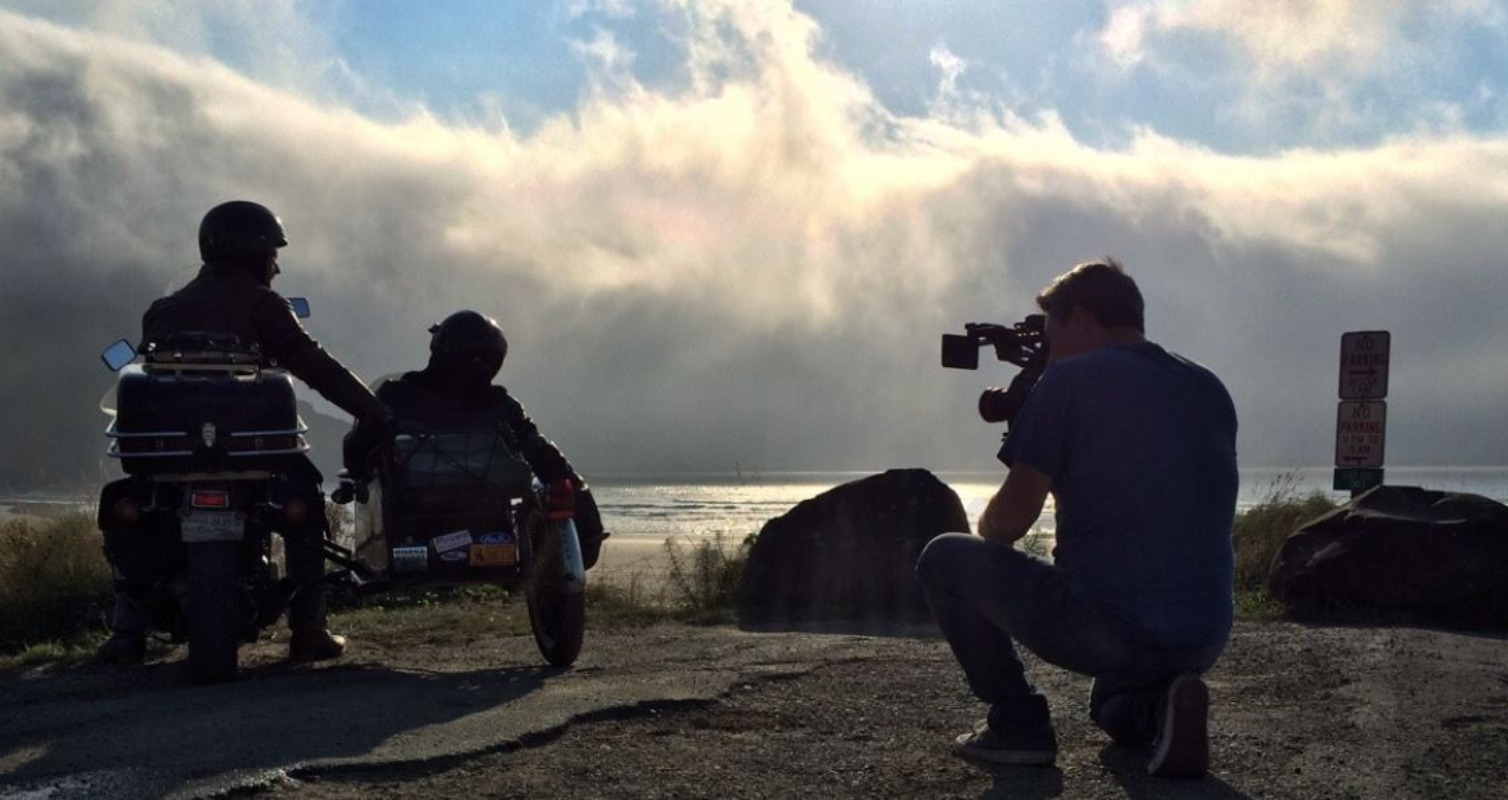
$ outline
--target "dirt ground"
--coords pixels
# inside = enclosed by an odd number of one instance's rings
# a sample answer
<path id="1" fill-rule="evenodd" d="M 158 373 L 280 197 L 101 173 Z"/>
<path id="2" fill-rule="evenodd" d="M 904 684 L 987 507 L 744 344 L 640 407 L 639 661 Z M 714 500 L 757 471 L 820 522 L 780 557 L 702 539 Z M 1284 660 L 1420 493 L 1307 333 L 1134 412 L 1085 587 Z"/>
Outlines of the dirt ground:
<path id="1" fill-rule="evenodd" d="M 1120 798 L 1508 798 L 1508 640 L 1426 630 L 1307 627 L 1283 623 L 1240 623 L 1228 651 L 1208 679 L 1212 692 L 1212 773 L 1200 781 L 1153 780 L 1144 774 L 1146 752 L 1112 747 L 1085 717 L 1088 680 L 1033 662 L 1032 673 L 1052 703 L 1061 749 L 1056 768 L 978 768 L 949 755 L 947 744 L 979 715 L 943 640 L 933 637 L 876 637 L 870 646 L 837 659 L 751 676 L 712 700 L 646 703 L 610 709 L 485 750 L 414 763 L 291 770 L 274 782 L 237 793 L 258 798 L 426 798 L 637 797 L 648 798 L 930 797 Z"/>

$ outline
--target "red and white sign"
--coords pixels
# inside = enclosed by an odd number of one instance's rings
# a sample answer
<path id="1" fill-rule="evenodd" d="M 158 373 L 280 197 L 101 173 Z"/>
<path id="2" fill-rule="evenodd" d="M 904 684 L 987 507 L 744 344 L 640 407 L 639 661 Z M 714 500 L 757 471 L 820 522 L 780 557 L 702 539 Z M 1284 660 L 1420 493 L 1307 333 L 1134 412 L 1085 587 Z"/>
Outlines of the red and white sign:
<path id="1" fill-rule="evenodd" d="M 1390 341 L 1390 333 L 1386 331 L 1361 331 L 1344 333 L 1341 339 L 1339 385 L 1339 399 L 1346 400 L 1380 399 L 1387 396 Z"/>
<path id="2" fill-rule="evenodd" d="M 1344 401 L 1338 404 L 1336 432 L 1335 463 L 1336 467 L 1378 467 L 1383 466 L 1386 424 L 1386 402 L 1378 400 Z"/>

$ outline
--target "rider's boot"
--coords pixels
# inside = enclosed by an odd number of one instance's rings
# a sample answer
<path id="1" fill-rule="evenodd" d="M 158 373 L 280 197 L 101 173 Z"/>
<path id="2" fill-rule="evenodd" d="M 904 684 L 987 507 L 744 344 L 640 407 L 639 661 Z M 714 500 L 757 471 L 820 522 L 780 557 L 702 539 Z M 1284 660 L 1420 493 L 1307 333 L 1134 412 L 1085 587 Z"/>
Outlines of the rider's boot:
<path id="1" fill-rule="evenodd" d="M 146 649 L 146 618 L 136 603 L 125 591 L 117 591 L 111 622 L 112 634 L 95 652 L 92 661 L 97 664 L 122 664 L 131 665 L 140 664 L 144 661 Z"/>
<path id="2" fill-rule="evenodd" d="M 343 653 L 346 643 L 345 637 L 333 634 L 326 629 L 325 593 L 322 586 L 314 585 L 305 587 L 295 594 L 289 603 L 288 620 L 291 633 L 288 659 L 295 662 L 310 662 L 337 658 Z"/>
<path id="3" fill-rule="evenodd" d="M 345 638 L 330 633 L 326 628 L 326 601 L 325 588 L 321 581 L 324 572 L 323 529 L 315 525 L 285 537 L 285 555 L 290 577 L 300 586 L 290 599 L 287 615 L 290 635 L 289 659 L 296 662 L 318 661 L 335 658 L 342 654 L 346 643 Z M 317 520 L 323 521 L 323 511 L 321 507 Z"/>

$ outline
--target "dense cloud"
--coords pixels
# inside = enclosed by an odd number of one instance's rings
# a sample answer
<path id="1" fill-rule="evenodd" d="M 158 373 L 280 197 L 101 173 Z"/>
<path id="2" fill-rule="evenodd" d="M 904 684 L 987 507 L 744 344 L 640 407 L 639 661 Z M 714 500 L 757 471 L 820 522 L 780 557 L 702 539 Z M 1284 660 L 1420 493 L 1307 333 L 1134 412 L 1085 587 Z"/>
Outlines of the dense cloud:
<path id="1" fill-rule="evenodd" d="M 1343 330 L 1391 328 L 1394 344 L 1389 463 L 1499 463 L 1508 441 L 1495 406 L 1508 392 L 1500 262 L 1508 237 L 1495 223 L 1508 208 L 1508 142 L 1452 138 L 1404 140 L 1365 150 L 1232 158 L 1143 131 L 1122 151 L 1081 145 L 1050 116 L 1026 121 L 943 98 L 926 119 L 893 115 L 860 80 L 816 56 L 814 24 L 787 9 L 735 3 L 688 15 L 684 88 L 653 91 L 632 80 L 619 53 L 576 110 L 528 133 L 450 126 L 421 115 L 390 123 L 254 81 L 212 60 L 0 13 L 0 332 L 8 346 L 0 389 L 0 487 L 94 480 L 104 424 L 93 403 L 112 381 L 94 355 L 118 334 L 135 338 L 142 309 L 194 263 L 197 218 L 217 201 L 245 196 L 275 207 L 290 229 L 278 289 L 313 299 L 312 333 L 367 378 L 422 364 L 428 324 L 463 306 L 497 315 L 514 345 L 502 378 L 586 471 L 878 468 L 891 465 L 991 469 L 996 432 L 973 417 L 974 393 L 1009 372 L 947 373 L 937 366 L 937 335 L 973 320 L 1013 321 L 1031 310 L 1031 294 L 1072 263 L 1110 253 L 1122 259 L 1148 295 L 1150 336 L 1221 373 L 1238 403 L 1243 464 L 1324 464 L 1331 458 L 1338 338 Z"/>

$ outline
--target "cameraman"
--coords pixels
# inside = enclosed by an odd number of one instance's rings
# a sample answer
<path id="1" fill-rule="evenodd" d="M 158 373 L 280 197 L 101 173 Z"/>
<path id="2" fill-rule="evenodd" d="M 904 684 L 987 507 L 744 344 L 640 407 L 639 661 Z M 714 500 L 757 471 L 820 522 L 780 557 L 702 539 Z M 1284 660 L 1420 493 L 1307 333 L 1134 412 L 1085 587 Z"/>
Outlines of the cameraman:
<path id="1" fill-rule="evenodd" d="M 1092 720 L 1118 744 L 1154 745 L 1148 773 L 1166 777 L 1198 777 L 1208 769 L 1208 690 L 1200 677 L 1221 654 L 1231 629 L 1233 560 L 1231 537 L 1237 487 L 1234 404 L 1213 373 L 1144 339 L 1142 294 L 1117 262 L 1079 264 L 1053 281 L 1035 300 L 1045 314 L 1049 361 L 999 453 L 1010 472 L 979 520 L 979 536 L 946 533 L 927 544 L 916 566 L 926 598 L 976 697 L 991 705 L 986 719 L 955 740 L 955 754 L 1005 764 L 1053 764 L 1057 747 L 1046 700 L 1027 679 L 1013 640 L 1048 662 L 1095 679 L 1088 704 Z M 1056 544 L 1052 563 L 1011 547 L 1034 527 L 1050 491 L 1056 506 Z"/>

